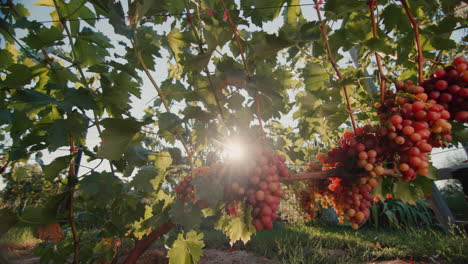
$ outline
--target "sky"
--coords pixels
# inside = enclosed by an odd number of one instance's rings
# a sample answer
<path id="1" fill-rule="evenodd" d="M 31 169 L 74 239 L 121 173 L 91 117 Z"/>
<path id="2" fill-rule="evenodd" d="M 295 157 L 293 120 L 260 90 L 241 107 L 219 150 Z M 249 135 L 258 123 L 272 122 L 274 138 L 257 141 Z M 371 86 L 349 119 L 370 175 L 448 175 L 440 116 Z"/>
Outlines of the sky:
<path id="1" fill-rule="evenodd" d="M 144 83 L 141 90 L 141 98 L 131 97 L 132 114 L 137 117 L 141 117 L 144 113 L 144 109 L 151 105 L 154 99 L 157 98 L 157 94 L 146 75 L 142 74 Z M 39 21 L 46 21 L 51 20 L 49 13 L 54 10 L 48 7 L 32 5 L 38 0 L 21 0 L 17 2 L 25 5 L 32 15 L 32 19 Z M 451 156 L 461 159 L 466 158 L 465 151 L 462 149 L 448 151 L 439 149 L 434 149 L 433 162 L 436 167 L 444 167 L 447 163 L 447 159 Z M 123 53 L 117 41 L 127 41 L 122 37 L 113 33 L 113 27 L 109 24 L 107 20 L 101 20 L 96 22 L 96 26 L 93 30 L 102 32 L 111 39 L 112 43 L 117 47 L 111 54 L 118 53 Z M 166 78 L 168 73 L 168 65 L 165 56 L 156 59 L 156 71 L 152 73 L 159 85 Z M 269 33 L 276 33 L 283 23 L 283 19 L 281 16 L 272 21 L 265 23 L 263 30 Z M 100 140 L 96 129 L 91 129 L 88 134 L 87 141 L 87 146 L 94 146 L 99 144 Z M 312 6 L 302 6 L 302 12 L 306 20 L 312 21 L 316 20 L 316 16 L 315 11 Z M 44 162 L 47 164 L 55 158 L 59 156 L 65 155 L 64 151 L 60 151 L 53 153 L 44 153 Z M 170 21 L 154 28 L 163 35 L 167 35 L 170 29 Z M 284 116 L 280 121 L 286 126 L 294 126 L 295 122 L 292 119 L 292 115 Z M 87 162 L 83 159 L 82 165 L 87 167 L 94 168 L 100 161 Z M 109 170 L 108 162 L 103 162 L 98 170 Z M 454 38 L 457 42 L 463 36 L 461 32 L 454 34 Z M 313 0 L 303 0 L 300 4 L 312 4 Z M 86 173 L 90 170 L 84 167 L 80 171 L 79 175 Z M 127 1 L 120 1 L 123 5 L 125 10 L 127 10 Z M 20 38 L 26 34 L 26 30 L 17 34 Z M 176 105 L 172 109 L 176 111 L 181 107 Z M 81 26 L 89 26 L 85 22 L 81 22 Z M 0 178 L 0 190 L 4 187 Z M 248 29 L 254 29 L 253 25 Z M 167 55 L 165 51 L 161 54 Z M 349 54 L 345 55 L 349 58 Z"/>

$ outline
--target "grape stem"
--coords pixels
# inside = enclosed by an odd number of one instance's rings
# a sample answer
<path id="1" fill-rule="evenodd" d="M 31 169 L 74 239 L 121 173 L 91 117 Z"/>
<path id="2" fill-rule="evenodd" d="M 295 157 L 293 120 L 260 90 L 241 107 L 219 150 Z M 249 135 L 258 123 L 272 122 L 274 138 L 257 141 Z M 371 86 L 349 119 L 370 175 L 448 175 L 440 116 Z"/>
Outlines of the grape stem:
<path id="1" fill-rule="evenodd" d="M 419 85 L 421 85 L 423 81 L 423 67 L 424 59 L 422 51 L 421 43 L 420 42 L 418 22 L 415 19 L 408 5 L 406 0 L 400 0 L 405 11 L 409 19 L 412 26 L 415 40 L 418 57 L 417 56 L 418 72 L 418 81 Z"/>
<path id="2" fill-rule="evenodd" d="M 224 0 L 220 0 L 223 7 L 225 14 L 226 15 L 229 22 L 237 44 L 241 57 L 243 64 L 243 66 L 248 78 L 248 81 L 250 81 L 252 77 L 249 69 L 247 63 L 242 46 L 236 25 L 233 22 Z M 257 90 L 254 100 L 256 107 L 256 115 L 259 122 L 260 129 L 262 134 L 262 139 L 266 141 L 266 137 L 265 132 L 263 128 L 263 123 L 261 115 L 261 109 L 259 92 Z"/>
<path id="3" fill-rule="evenodd" d="M 382 104 L 384 103 L 386 88 L 385 76 L 383 70 L 381 58 L 377 51 L 375 52 L 374 52 L 378 68 L 379 74 L 380 84 L 379 89 L 380 87 L 380 100 Z M 376 19 L 374 11 L 374 9 L 377 3 L 377 0 L 372 0 L 374 1 L 369 1 L 368 5 L 371 17 L 372 27 L 373 37 L 377 39 L 378 37 L 378 33 Z"/>
<path id="4" fill-rule="evenodd" d="M 320 25 L 321 34 L 325 44 L 326 52 L 327 50 L 328 59 L 334 69 L 339 80 L 343 79 L 343 77 L 333 56 L 328 39 L 326 26 L 324 25 L 322 17 L 319 9 L 319 5 L 318 1 L 315 0 L 315 7 Z M 352 125 L 353 130 L 355 134 L 357 134 L 355 121 L 353 113 L 353 110 L 350 103 L 349 96 L 346 85 L 343 85 L 342 87 L 346 101 L 347 109 Z"/>

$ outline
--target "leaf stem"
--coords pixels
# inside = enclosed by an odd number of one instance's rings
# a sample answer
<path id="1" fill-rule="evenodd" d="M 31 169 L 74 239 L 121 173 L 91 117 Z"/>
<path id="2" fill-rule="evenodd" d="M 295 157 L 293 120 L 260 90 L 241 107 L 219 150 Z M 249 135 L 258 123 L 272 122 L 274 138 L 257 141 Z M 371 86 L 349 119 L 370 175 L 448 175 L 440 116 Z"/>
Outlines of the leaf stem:
<path id="1" fill-rule="evenodd" d="M 325 45 L 325 46 L 328 56 L 329 61 L 334 69 L 336 73 L 339 80 L 343 78 L 341 73 L 331 51 L 330 45 L 328 40 L 326 26 L 324 25 L 322 17 L 319 8 L 319 3 L 315 0 L 315 7 L 320 24 L 321 35 L 322 35 Z M 356 135 L 356 126 L 352 108 L 350 103 L 349 96 L 346 85 L 343 85 L 342 88 L 344 93 L 347 106 L 347 110 L 351 121 L 353 130 Z"/>
<path id="2" fill-rule="evenodd" d="M 252 77 L 249 69 L 247 63 L 242 46 L 236 25 L 233 22 L 228 9 L 224 1 L 225 0 L 221 0 L 221 3 L 223 7 L 225 14 L 226 15 L 229 22 L 237 44 L 241 57 L 243 64 L 243 66 L 248 78 L 248 81 L 250 81 Z M 255 95 L 254 100 L 256 107 L 256 115 L 259 122 L 260 129 L 262 134 L 262 138 L 265 142 L 266 136 L 265 132 L 263 128 L 263 123 L 260 110 L 261 108 L 260 102 L 259 93 L 257 90 Z"/>
<path id="3" fill-rule="evenodd" d="M 384 74 L 382 65 L 381 58 L 377 51 L 374 52 L 378 68 L 379 74 L 380 83 L 379 87 L 380 93 L 380 100 L 383 105 L 384 101 L 386 90 L 386 78 Z M 370 0 L 368 4 L 369 9 L 371 17 L 372 27 L 373 37 L 377 39 L 378 37 L 378 33 L 376 19 L 374 11 L 375 5 L 377 4 L 377 0 Z"/>
<path id="4" fill-rule="evenodd" d="M 413 28 L 414 37 L 418 56 L 417 58 L 418 70 L 418 83 L 421 85 L 423 81 L 423 67 L 424 59 L 422 51 L 421 43 L 420 42 L 418 22 L 415 19 L 406 1 L 407 0 L 400 0 Z"/>

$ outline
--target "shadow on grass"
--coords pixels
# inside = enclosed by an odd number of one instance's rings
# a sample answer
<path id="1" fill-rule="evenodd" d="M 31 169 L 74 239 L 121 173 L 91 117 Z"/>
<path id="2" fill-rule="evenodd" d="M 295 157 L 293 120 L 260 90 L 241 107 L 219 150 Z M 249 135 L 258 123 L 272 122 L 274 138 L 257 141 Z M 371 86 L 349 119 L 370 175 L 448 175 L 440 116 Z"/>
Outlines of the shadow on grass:
<path id="1" fill-rule="evenodd" d="M 282 263 L 358 263 L 381 260 L 389 260 L 402 259 L 431 262 L 435 260 L 447 263 L 468 263 L 468 236 L 464 234 L 457 236 L 446 235 L 437 231 L 425 229 L 404 229 L 394 230 L 365 228 L 355 231 L 347 227 L 339 227 L 296 225 L 284 225 L 278 224 L 274 229 L 260 232 L 253 236 L 250 242 L 245 245 L 235 243 L 234 248 L 252 251 L 256 254 L 278 260 Z M 216 248 L 225 249 L 230 247 L 227 239 L 220 231 L 205 231 L 205 242 L 208 248 Z"/>

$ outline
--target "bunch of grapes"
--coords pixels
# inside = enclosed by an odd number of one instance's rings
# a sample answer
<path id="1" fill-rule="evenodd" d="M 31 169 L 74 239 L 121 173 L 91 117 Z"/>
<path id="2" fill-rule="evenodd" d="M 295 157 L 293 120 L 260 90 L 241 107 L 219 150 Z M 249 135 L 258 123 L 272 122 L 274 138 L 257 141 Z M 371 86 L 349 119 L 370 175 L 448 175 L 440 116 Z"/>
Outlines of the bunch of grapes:
<path id="1" fill-rule="evenodd" d="M 400 81 L 396 83 L 397 92 L 394 95 L 392 91 L 388 92 L 384 104 L 379 110 L 382 125 L 379 129 L 379 134 L 389 150 L 386 154 L 386 159 L 390 161 L 402 172 L 404 181 L 414 180 L 417 174 L 427 176 L 429 172 L 429 160 L 428 155 L 431 151 L 433 147 L 438 147 L 442 146 L 444 141 L 452 141 L 451 132 L 452 126 L 448 121 L 450 114 L 444 107 L 428 97 L 423 87 L 415 85 L 410 81 L 405 82 Z"/>
<path id="2" fill-rule="evenodd" d="M 224 186 L 224 195 L 223 200 L 226 204 L 226 209 L 229 214 L 235 216 L 240 216 L 242 212 L 240 204 L 244 202 L 252 207 L 253 224 L 258 232 L 263 229 L 271 229 L 274 221 L 277 217 L 276 213 L 283 193 L 280 183 L 280 178 L 289 176 L 289 172 L 283 155 L 278 155 L 269 147 L 261 145 L 260 147 L 251 146 L 249 157 L 241 161 L 228 161 L 224 163 L 217 163 L 209 167 L 198 168 L 194 170 L 194 177 L 207 177 L 212 181 L 218 182 L 220 186 Z M 185 176 L 183 180 L 175 187 L 175 191 L 178 195 L 178 200 L 197 204 L 204 201 L 195 201 L 194 187 L 191 183 L 192 176 Z M 206 204 L 202 203 L 202 207 Z"/>
<path id="3" fill-rule="evenodd" d="M 429 98 L 434 100 L 450 112 L 450 117 L 455 120 L 462 123 L 468 122 L 468 87 L 466 87 L 468 80 L 468 61 L 463 57 L 458 57 L 453 60 L 453 65 L 445 67 L 444 69 L 438 69 L 433 73 L 432 78 L 423 82 L 422 85 L 429 97 Z"/>
<path id="4" fill-rule="evenodd" d="M 247 203 L 252 206 L 253 224 L 258 232 L 263 229 L 271 229 L 273 225 L 273 221 L 277 218 L 277 210 L 280 203 L 280 199 L 283 195 L 280 183 L 280 178 L 289 176 L 288 170 L 285 164 L 285 157 L 281 155 L 275 155 L 272 149 L 268 147 L 263 147 L 256 152 L 255 157 L 256 164 L 253 170 L 253 173 L 249 181 L 246 192 L 247 196 Z"/>
<path id="5" fill-rule="evenodd" d="M 190 176 L 185 176 L 181 182 L 174 188 L 174 192 L 177 194 L 177 201 L 189 202 L 190 203 L 195 203 L 195 197 L 193 185 L 191 183 L 192 177 Z"/>
<path id="6" fill-rule="evenodd" d="M 357 129 L 358 136 L 351 132 L 346 132 L 340 142 L 340 147 L 334 148 L 327 153 L 320 153 L 316 156 L 323 164 L 323 170 L 338 168 L 344 169 L 344 174 L 329 178 L 331 182 L 326 189 L 317 195 L 322 201 L 322 208 L 328 204 L 332 206 L 339 217 L 340 223 L 346 220 L 351 222 L 354 229 L 358 228 L 359 224 L 363 222 L 369 216 L 370 212 L 369 208 L 374 197 L 371 193 L 372 189 L 377 186 L 384 172 L 384 168 L 381 164 L 384 154 L 383 148 L 377 136 L 373 131 L 373 127 L 367 126 L 362 129 Z"/>

